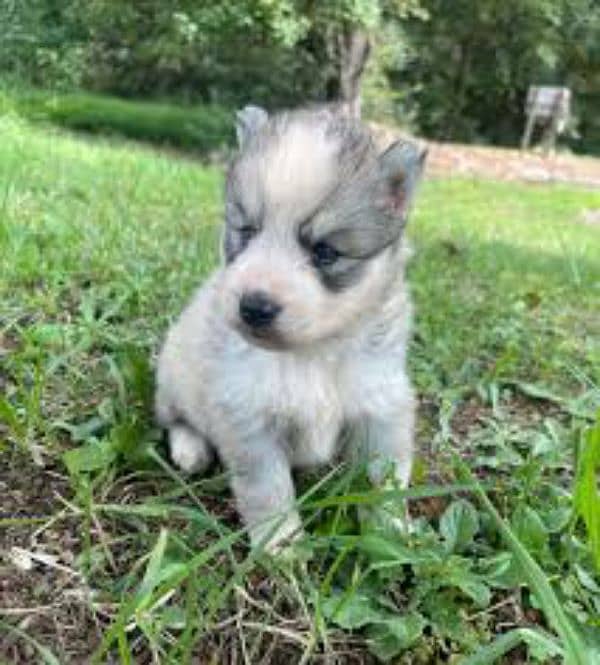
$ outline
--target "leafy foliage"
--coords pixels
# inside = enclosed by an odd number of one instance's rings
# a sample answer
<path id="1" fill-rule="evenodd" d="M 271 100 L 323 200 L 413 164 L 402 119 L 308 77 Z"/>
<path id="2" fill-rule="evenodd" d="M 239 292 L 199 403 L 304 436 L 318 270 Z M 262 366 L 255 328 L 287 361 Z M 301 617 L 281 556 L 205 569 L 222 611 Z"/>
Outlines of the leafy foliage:
<path id="1" fill-rule="evenodd" d="M 596 121 L 598 105 L 597 92 L 599 83 L 600 57 L 597 46 L 600 41 L 600 7 L 592 0 L 511 0 L 507 2 L 461 0 L 450 7 L 442 0 L 424 0 L 422 6 L 431 18 L 426 22 L 412 20 L 406 30 L 411 37 L 412 56 L 409 66 L 398 68 L 392 78 L 412 90 L 410 99 L 415 106 L 422 130 L 429 136 L 454 140 L 517 144 L 524 125 L 524 102 L 528 86 L 535 84 L 567 85 L 573 90 L 581 135 L 586 142 L 579 145 L 583 151 L 591 151 L 600 138 Z"/>
<path id="2" fill-rule="evenodd" d="M 365 111 L 374 117 L 396 121 L 434 138 L 516 145 L 524 126 L 523 103 L 529 84 L 566 84 L 574 90 L 576 122 L 567 141 L 576 149 L 590 153 L 600 149 L 600 79 L 600 9 L 596 0 L 510 0 L 506 2 L 462 0 L 449 4 L 441 0 L 340 0 L 325 2 L 310 0 L 272 0 L 201 3 L 185 0 L 167 3 L 153 0 L 135 4 L 124 0 L 35 0 L 26 3 L 7 0 L 0 15 L 0 69 L 3 78 L 66 91 L 81 88 L 126 97 L 163 99 L 169 96 L 187 104 L 199 102 L 234 107 L 251 101 L 270 107 L 292 106 L 301 103 L 337 99 L 343 89 L 343 40 L 354 31 L 366 32 L 373 47 L 364 80 Z"/>

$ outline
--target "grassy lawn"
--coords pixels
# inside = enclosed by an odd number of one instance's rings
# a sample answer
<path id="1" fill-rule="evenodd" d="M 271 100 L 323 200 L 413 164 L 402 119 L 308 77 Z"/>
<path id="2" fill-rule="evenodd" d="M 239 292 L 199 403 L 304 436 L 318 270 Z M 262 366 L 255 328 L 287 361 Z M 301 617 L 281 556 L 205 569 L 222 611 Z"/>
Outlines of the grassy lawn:
<path id="1" fill-rule="evenodd" d="M 98 662 L 134 663 L 236 662 L 374 662 L 433 663 L 469 655 L 476 662 L 557 662 L 571 650 L 573 662 L 592 662 L 600 641 L 600 517 L 594 493 L 593 443 L 600 449 L 600 424 L 593 425 L 600 402 L 600 228 L 586 222 L 586 212 L 600 209 L 600 191 L 455 179 L 426 180 L 408 232 L 416 252 L 410 271 L 417 313 L 409 364 L 420 396 L 419 457 L 410 494 L 415 531 L 404 537 L 377 531 L 358 515 L 358 506 L 383 500 L 366 485 L 362 470 L 339 466 L 299 481 L 303 515 L 309 534 L 294 559 L 274 562 L 249 552 L 223 474 L 185 480 L 169 466 L 162 437 L 151 421 L 152 359 L 166 327 L 217 260 L 222 172 L 131 145 L 79 139 L 0 117 L 0 661 L 83 663 L 94 653 Z M 578 515 L 574 507 L 576 450 L 579 454 Z M 478 478 L 498 513 L 473 485 Z"/>

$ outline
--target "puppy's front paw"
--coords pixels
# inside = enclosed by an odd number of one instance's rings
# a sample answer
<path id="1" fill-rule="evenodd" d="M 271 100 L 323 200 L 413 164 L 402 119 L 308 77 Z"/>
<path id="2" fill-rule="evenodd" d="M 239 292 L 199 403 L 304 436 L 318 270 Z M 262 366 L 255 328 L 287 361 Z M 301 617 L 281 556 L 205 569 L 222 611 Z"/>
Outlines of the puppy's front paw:
<path id="1" fill-rule="evenodd" d="M 184 425 L 178 425 L 171 428 L 169 432 L 170 453 L 173 462 L 183 471 L 189 474 L 206 471 L 212 460 L 212 452 L 205 439 Z"/>

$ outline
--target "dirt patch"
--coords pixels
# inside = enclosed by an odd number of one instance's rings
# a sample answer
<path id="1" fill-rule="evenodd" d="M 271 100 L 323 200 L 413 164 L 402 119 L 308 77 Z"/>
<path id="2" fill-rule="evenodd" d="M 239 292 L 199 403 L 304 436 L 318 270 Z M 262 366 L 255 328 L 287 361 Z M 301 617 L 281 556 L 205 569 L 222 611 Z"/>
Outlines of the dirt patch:
<path id="1" fill-rule="evenodd" d="M 485 177 L 496 180 L 519 181 L 538 183 L 557 183 L 574 184 L 592 188 L 600 188 L 600 159 L 564 153 L 558 153 L 546 156 L 532 151 L 523 152 L 516 149 L 422 141 L 429 148 L 425 172 L 430 176 L 442 176 Z M 371 124 L 376 136 L 381 143 L 389 144 L 400 136 L 398 132 L 382 125 Z"/>
<path id="2" fill-rule="evenodd" d="M 427 170 L 428 175 L 441 175 L 484 176 L 499 180 L 522 181 L 537 183 L 562 183 L 575 184 L 593 188 L 600 187 L 600 159 L 563 154 L 557 154 L 548 156 L 511 149 L 449 144 L 430 143 Z"/>
<path id="3" fill-rule="evenodd" d="M 51 518 L 60 513 L 62 506 L 59 496 L 69 497 L 70 489 L 67 480 L 55 469 L 36 467 L 27 457 L 6 453 L 0 456 L 0 620 L 30 635 L 47 648 L 63 663 L 84 663 L 99 639 L 99 632 L 89 606 L 86 586 L 75 564 L 75 556 L 81 549 L 79 525 L 72 518 L 51 522 Z M 3 631 L 0 641 L 0 660 L 16 664 L 37 662 L 38 655 L 34 646 L 19 637 L 17 632 Z"/>

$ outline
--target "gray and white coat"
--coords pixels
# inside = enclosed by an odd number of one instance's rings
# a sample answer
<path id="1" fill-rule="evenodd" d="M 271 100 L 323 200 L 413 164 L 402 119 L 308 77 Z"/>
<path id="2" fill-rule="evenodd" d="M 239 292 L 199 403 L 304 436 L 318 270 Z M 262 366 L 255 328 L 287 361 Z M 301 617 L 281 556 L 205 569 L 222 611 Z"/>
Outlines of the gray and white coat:
<path id="1" fill-rule="evenodd" d="M 352 430 L 359 435 L 350 437 L 369 458 L 369 473 L 374 483 L 381 483 L 390 464 L 398 484 L 408 485 L 413 455 L 414 396 L 406 371 L 406 354 L 411 318 L 411 303 L 404 275 L 405 255 L 403 231 L 413 194 L 423 166 L 424 154 L 414 143 L 397 142 L 380 155 L 367 128 L 325 110 L 285 112 L 270 117 L 262 109 L 247 107 L 238 115 L 239 150 L 227 173 L 226 212 L 222 265 L 197 292 L 169 332 L 158 359 L 156 409 L 159 422 L 169 431 L 172 458 L 184 471 L 203 471 L 216 452 L 229 471 L 238 508 L 255 545 L 262 543 L 273 550 L 301 530 L 290 469 L 329 462 L 339 450 L 342 432 Z"/>

